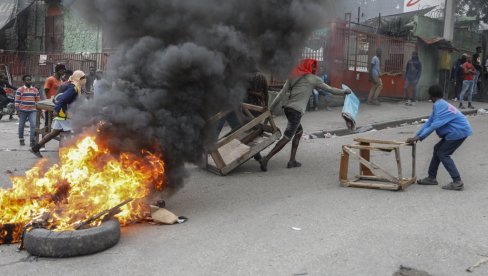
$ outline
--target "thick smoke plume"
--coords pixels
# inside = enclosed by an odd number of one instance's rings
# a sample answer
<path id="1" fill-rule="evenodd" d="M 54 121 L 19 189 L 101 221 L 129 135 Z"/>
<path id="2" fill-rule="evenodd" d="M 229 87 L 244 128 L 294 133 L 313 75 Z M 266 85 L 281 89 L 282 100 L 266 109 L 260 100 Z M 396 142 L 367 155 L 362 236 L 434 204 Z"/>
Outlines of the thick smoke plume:
<path id="1" fill-rule="evenodd" d="M 258 68 L 285 77 L 297 60 L 301 49 L 311 31 L 323 23 L 326 14 L 322 7 L 324 1 L 289 0 L 84 0 L 64 2 L 74 11 L 78 11 L 89 21 L 102 23 L 104 32 L 118 49 L 110 58 L 111 75 L 115 85 L 95 100 L 83 104 L 76 109 L 75 124 L 79 130 L 95 125 L 101 121 L 106 122 L 110 146 L 115 149 L 134 152 L 159 147 L 164 152 L 168 175 L 168 189 L 173 192 L 182 186 L 185 162 L 199 163 L 206 149 L 211 148 L 217 137 L 215 125 L 207 122 L 208 118 L 221 111 L 231 110 L 239 104 L 245 94 L 247 73 Z"/>

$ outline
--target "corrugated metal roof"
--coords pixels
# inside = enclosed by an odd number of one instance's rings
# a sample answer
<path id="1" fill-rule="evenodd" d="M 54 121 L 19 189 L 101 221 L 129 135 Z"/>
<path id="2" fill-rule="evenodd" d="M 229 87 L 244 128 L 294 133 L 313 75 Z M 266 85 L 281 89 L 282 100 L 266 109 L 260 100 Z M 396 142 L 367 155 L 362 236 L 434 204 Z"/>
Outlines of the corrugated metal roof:
<path id="1" fill-rule="evenodd" d="M 443 49 L 448 49 L 453 50 L 459 52 L 459 49 L 458 49 L 452 45 L 452 43 L 444 38 L 440 37 L 426 37 L 418 36 L 418 39 L 424 43 L 428 45 L 436 46 L 437 47 Z"/>
<path id="2" fill-rule="evenodd" d="M 29 7 L 33 4 L 35 0 L 0 0 L 0 30 L 1 30 L 14 20 L 17 16 L 19 14 L 24 10 Z"/>
<path id="3" fill-rule="evenodd" d="M 16 0 L 3 0 L 1 1 L 0 2 L 0 29 L 4 27 L 11 19 L 15 17 L 17 8 L 18 1 Z"/>

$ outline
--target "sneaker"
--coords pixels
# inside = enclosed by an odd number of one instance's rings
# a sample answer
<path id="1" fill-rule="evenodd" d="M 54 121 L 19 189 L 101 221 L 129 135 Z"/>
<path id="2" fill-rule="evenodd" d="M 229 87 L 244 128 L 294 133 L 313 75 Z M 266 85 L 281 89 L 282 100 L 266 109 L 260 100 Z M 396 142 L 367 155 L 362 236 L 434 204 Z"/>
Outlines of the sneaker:
<path id="1" fill-rule="evenodd" d="M 412 105 L 411 101 L 409 100 L 407 100 L 405 104 L 405 105 L 410 106 Z"/>
<path id="2" fill-rule="evenodd" d="M 373 102 L 374 105 L 381 105 L 381 103 L 378 99 L 374 99 Z"/>
<path id="3" fill-rule="evenodd" d="M 434 178 L 427 177 L 423 179 L 419 179 L 417 182 L 417 184 L 422 185 L 438 185 L 438 181 Z"/>
<path id="4" fill-rule="evenodd" d="M 24 139 L 21 139 L 19 140 L 20 146 L 25 146 L 25 140 Z"/>
<path id="5" fill-rule="evenodd" d="M 458 107 L 460 109 L 465 109 L 465 108 L 461 102 Z"/>
<path id="6" fill-rule="evenodd" d="M 327 111 L 331 111 L 332 109 L 330 107 L 326 106 L 325 109 Z"/>
<path id="7" fill-rule="evenodd" d="M 39 158 L 43 158 L 43 157 L 39 150 L 40 150 L 41 146 L 39 144 L 35 144 L 32 148 L 31 146 L 30 152 L 31 152 L 36 156 Z"/>
<path id="8" fill-rule="evenodd" d="M 462 181 L 454 181 L 446 185 L 442 186 L 442 189 L 448 190 L 461 191 L 464 189 L 464 185 Z"/>
<path id="9" fill-rule="evenodd" d="M 475 109 L 473 105 L 470 103 L 468 105 L 469 110 L 470 109 Z"/>
<path id="10" fill-rule="evenodd" d="M 301 167 L 302 164 L 301 163 L 294 160 L 295 161 L 289 161 L 287 165 L 287 168 L 290 168 Z"/>
<path id="11" fill-rule="evenodd" d="M 412 101 L 411 104 L 411 106 L 415 106 L 417 102 L 416 101 Z"/>

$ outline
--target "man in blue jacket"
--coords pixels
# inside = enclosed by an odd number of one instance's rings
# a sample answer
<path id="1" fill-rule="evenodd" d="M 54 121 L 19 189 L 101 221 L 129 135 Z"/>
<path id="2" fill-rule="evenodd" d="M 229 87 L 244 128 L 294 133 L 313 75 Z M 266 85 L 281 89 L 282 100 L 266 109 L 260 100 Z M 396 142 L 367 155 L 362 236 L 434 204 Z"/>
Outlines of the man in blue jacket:
<path id="1" fill-rule="evenodd" d="M 413 143 L 424 140 L 435 130 L 441 140 L 434 147 L 434 151 L 428 172 L 428 177 L 417 181 L 419 185 L 438 185 L 436 178 L 439 165 L 442 163 L 450 175 L 453 181 L 442 187 L 443 189 L 461 191 L 464 187 L 462 180 L 454 162 L 450 156 L 458 149 L 468 136 L 472 135 L 472 129 L 466 117 L 456 108 L 443 99 L 443 91 L 440 86 L 436 85 L 430 87 L 428 92 L 431 99 L 434 104 L 432 113 L 428 120 L 419 131 L 415 137 L 407 139 L 406 143 Z"/>

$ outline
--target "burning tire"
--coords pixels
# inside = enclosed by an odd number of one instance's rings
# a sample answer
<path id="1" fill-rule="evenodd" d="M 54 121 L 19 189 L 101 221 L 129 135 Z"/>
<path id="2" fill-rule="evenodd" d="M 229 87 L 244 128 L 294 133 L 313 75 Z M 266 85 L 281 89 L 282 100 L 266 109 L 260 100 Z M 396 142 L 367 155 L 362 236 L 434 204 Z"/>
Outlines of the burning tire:
<path id="1" fill-rule="evenodd" d="M 44 229 L 34 229 L 25 233 L 24 240 L 24 247 L 31 255 L 43 257 L 52 257 L 57 258 L 87 255 L 99 252 L 107 249 L 115 245 L 120 239 L 120 225 L 117 220 L 113 219 L 100 224 L 100 226 L 88 229 L 57 232 Z"/>

